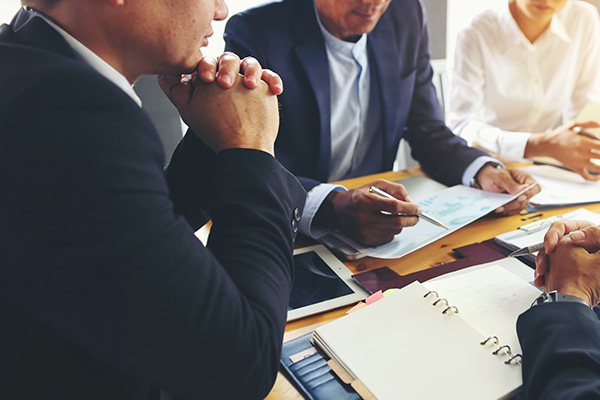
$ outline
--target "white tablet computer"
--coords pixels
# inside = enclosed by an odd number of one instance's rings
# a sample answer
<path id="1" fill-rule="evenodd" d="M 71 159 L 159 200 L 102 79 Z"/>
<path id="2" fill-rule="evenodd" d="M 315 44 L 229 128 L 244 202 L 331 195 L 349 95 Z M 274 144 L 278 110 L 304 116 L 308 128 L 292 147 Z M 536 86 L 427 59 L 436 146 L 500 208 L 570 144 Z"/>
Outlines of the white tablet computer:
<path id="1" fill-rule="evenodd" d="M 294 264 L 295 268 L 293 288 L 288 308 L 287 320 L 290 321 L 357 302 L 366 298 L 370 294 L 351 278 L 352 272 L 328 250 L 322 244 L 294 250 Z"/>

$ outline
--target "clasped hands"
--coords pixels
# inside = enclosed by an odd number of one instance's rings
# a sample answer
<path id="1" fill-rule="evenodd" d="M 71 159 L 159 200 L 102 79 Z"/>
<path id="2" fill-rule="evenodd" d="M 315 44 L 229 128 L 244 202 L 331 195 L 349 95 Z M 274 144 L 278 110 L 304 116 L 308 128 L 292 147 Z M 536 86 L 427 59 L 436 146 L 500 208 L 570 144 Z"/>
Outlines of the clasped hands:
<path id="1" fill-rule="evenodd" d="M 583 299 L 592 307 L 597 305 L 600 301 L 600 228 L 587 221 L 557 221 L 551 225 L 544 238 L 545 249 L 540 251 L 536 257 L 536 268 L 534 284 L 539 287 L 543 286 L 546 292 L 556 290 L 564 294 L 574 295 Z"/>
<path id="2" fill-rule="evenodd" d="M 283 82 L 277 73 L 262 68 L 256 59 L 249 57 L 242 60 L 235 54 L 227 52 L 217 58 L 204 57 L 191 75 L 165 76 L 158 76 L 158 83 L 169 99 L 175 105 L 184 121 L 199 138 L 216 153 L 229 148 L 247 148 L 261 150 L 274 156 L 274 142 L 278 132 L 279 122 L 278 105 L 276 96 L 283 92 Z"/>

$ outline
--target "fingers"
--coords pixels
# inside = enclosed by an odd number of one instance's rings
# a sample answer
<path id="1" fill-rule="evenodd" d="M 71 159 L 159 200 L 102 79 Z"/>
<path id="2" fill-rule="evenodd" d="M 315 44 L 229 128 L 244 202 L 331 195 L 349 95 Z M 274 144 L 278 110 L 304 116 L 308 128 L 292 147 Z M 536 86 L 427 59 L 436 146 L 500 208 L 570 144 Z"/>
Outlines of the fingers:
<path id="1" fill-rule="evenodd" d="M 589 129 L 596 128 L 600 127 L 599 123 L 595 121 L 586 121 L 582 122 L 574 122 L 571 124 L 571 128 L 573 131 L 577 131 L 576 127 L 579 127 L 585 129 Z M 579 133 L 581 132 L 576 132 Z"/>
<path id="2" fill-rule="evenodd" d="M 262 79 L 270 88 L 273 94 L 278 95 L 283 92 L 283 82 L 280 76 L 271 70 L 263 69 L 258 61 L 252 57 L 247 57 L 242 60 L 235 54 L 230 52 L 225 52 L 217 59 L 210 57 L 204 57 L 198 65 L 196 74 L 203 82 L 210 83 L 216 80 L 221 87 L 226 88 L 231 88 L 241 71 L 243 78 L 244 85 L 250 89 L 258 88 Z"/>
<path id="3" fill-rule="evenodd" d="M 385 180 L 379 180 L 347 192 L 338 192 L 330 197 L 331 210 L 328 214 L 336 214 L 335 225 L 329 227 L 335 227 L 350 237 L 366 245 L 377 245 L 389 242 L 406 227 L 419 223 L 419 218 L 411 215 L 419 214 L 423 210 L 420 205 L 402 200 L 408 198 L 405 187 Z M 386 195 L 377 194 L 368 190 L 372 186 L 382 189 Z M 319 211 L 318 215 L 326 224 L 330 222 Z"/>
<path id="4" fill-rule="evenodd" d="M 252 57 L 245 57 L 241 62 L 241 70 L 244 76 L 244 82 L 245 86 L 251 89 L 256 88 L 259 84 L 261 80 L 262 76 L 262 67 L 256 59 Z"/>
<path id="5" fill-rule="evenodd" d="M 215 79 L 217 71 L 218 63 L 216 59 L 212 57 L 204 57 L 198 65 L 197 70 L 197 74 L 204 82 L 209 83 L 213 82 Z"/>
<path id="6" fill-rule="evenodd" d="M 600 248 L 600 227 L 592 225 L 578 230 L 572 231 L 568 234 L 573 242 L 574 243 L 585 248 L 589 252 L 597 252 Z"/>
<path id="7" fill-rule="evenodd" d="M 545 280 L 545 275 L 548 271 L 549 262 L 547 254 L 543 251 L 539 251 L 535 258 L 536 267 L 534 280 L 534 284 L 536 287 L 540 287 L 544 286 Z"/>
<path id="8" fill-rule="evenodd" d="M 193 93 L 193 89 L 189 82 L 189 76 L 175 76 L 159 75 L 157 79 L 159 85 L 168 98 L 173 103 L 180 113 L 187 108 L 191 99 Z"/>
<path id="9" fill-rule="evenodd" d="M 283 82 L 280 76 L 271 70 L 267 69 L 263 70 L 261 78 L 268 84 L 272 92 L 276 95 L 280 95 L 283 91 Z"/>
<path id="10" fill-rule="evenodd" d="M 588 168 L 583 168 L 573 169 L 573 171 L 577 173 L 583 177 L 585 179 L 589 181 L 599 181 L 600 179 L 600 166 L 597 165 L 593 163 L 589 162 L 588 164 L 587 162 Z M 594 173 L 591 172 L 596 172 Z"/>
<path id="11" fill-rule="evenodd" d="M 383 179 L 379 179 L 372 182 L 368 185 L 376 187 L 380 189 L 389 194 L 395 198 L 402 201 L 412 202 L 404 185 L 392 182 Z"/>
<path id="12" fill-rule="evenodd" d="M 536 182 L 534 178 L 527 172 L 515 169 L 508 169 L 504 170 L 498 170 L 501 174 L 498 175 L 495 185 L 499 188 L 511 194 L 518 193 L 529 186 L 531 188 L 523 193 L 516 199 L 495 210 L 496 213 L 501 213 L 507 215 L 514 215 L 526 207 L 529 203 L 530 199 L 541 191 L 541 187 Z"/>
<path id="13" fill-rule="evenodd" d="M 219 85 L 224 88 L 228 88 L 232 87 L 236 80 L 240 72 L 240 66 L 241 62 L 239 56 L 233 53 L 229 52 L 224 52 L 219 58 L 217 62 L 216 80 Z"/>
<path id="14" fill-rule="evenodd" d="M 593 224 L 587 221 L 569 220 L 565 221 L 557 221 L 552 224 L 544 236 L 545 254 L 551 254 L 562 237 L 569 233 L 581 230 L 593 226 Z"/>
<path id="15" fill-rule="evenodd" d="M 548 262 L 544 277 L 544 291 L 558 290 L 560 293 L 575 295 L 585 300 L 589 305 L 594 306 L 600 301 L 600 253 L 595 253 L 591 254 L 582 247 L 574 243 L 569 236 L 564 236 L 560 240 L 552 254 L 548 255 Z"/>
<path id="16" fill-rule="evenodd" d="M 527 187 L 525 183 L 518 182 L 513 176 L 511 171 L 507 169 L 500 169 L 490 165 L 486 165 L 480 170 L 476 176 L 478 182 L 483 190 L 497 193 L 506 192 L 512 194 L 518 193 Z M 517 174 L 522 180 L 527 175 Z"/>
<path id="17" fill-rule="evenodd" d="M 368 191 L 371 199 L 372 207 L 380 211 L 384 211 L 391 215 L 401 214 L 414 215 L 419 214 L 423 212 L 423 207 L 417 203 L 412 203 L 406 189 L 403 185 L 383 180 L 377 180 L 365 186 L 366 187 L 373 187 L 377 188 L 387 195 L 383 195 L 380 193 Z"/>

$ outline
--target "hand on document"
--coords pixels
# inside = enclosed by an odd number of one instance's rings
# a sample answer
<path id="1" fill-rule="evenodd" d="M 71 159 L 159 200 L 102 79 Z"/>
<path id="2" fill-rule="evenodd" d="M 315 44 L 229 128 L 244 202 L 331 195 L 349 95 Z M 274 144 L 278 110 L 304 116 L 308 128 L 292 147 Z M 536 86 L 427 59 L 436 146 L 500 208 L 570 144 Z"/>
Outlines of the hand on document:
<path id="1" fill-rule="evenodd" d="M 330 193 L 321 206 L 315 217 L 315 222 L 324 227 L 338 230 L 349 237 L 365 245 L 373 246 L 390 242 L 403 228 L 415 225 L 420 220 L 415 215 L 423 213 L 423 207 L 412 202 L 404 186 L 399 184 L 383 180 L 377 180 L 368 184 L 346 192 L 336 191 Z M 394 196 L 396 200 L 386 198 L 368 190 L 372 185 Z M 406 214 L 406 216 L 401 216 L 397 214 Z"/>
<path id="2" fill-rule="evenodd" d="M 477 175 L 476 180 L 479 184 L 481 189 L 490 192 L 515 194 L 536 183 L 535 179 L 527 172 L 515 169 L 510 169 L 498 168 L 492 165 L 487 165 L 480 170 Z M 541 189 L 539 185 L 534 185 L 527 191 L 514 200 L 495 210 L 496 213 L 501 213 L 507 215 L 512 215 L 516 214 L 527 206 L 530 198 L 539 193 Z"/>
<path id="3" fill-rule="evenodd" d="M 545 251 L 540 251 L 536 258 L 536 277 L 534 282 L 535 286 L 543 286 L 546 292 L 557 290 L 561 293 L 573 295 L 581 298 L 586 301 L 589 305 L 594 306 L 600 302 L 600 227 L 588 221 L 567 221 L 554 222 L 544 237 Z"/>
<path id="4" fill-rule="evenodd" d="M 567 168 L 579 174 L 587 180 L 594 181 L 600 181 L 600 166 L 593 161 L 600 158 L 600 140 L 594 135 L 587 131 L 600 128 L 600 124 L 594 121 L 587 121 L 585 122 L 573 122 L 561 126 L 550 132 L 538 133 L 534 134 L 529 138 L 525 152 L 525 157 L 529 158 L 542 156 L 551 157 L 558 161 Z"/>

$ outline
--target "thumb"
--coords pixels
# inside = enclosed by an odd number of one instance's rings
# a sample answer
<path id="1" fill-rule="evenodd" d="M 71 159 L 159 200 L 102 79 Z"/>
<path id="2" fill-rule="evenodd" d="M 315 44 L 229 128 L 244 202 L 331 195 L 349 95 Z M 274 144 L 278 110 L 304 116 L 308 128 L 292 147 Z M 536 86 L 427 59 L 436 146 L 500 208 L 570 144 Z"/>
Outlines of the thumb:
<path id="1" fill-rule="evenodd" d="M 589 251 L 591 250 L 592 252 L 597 251 L 600 247 L 600 227 L 596 226 L 591 226 L 575 231 L 569 233 L 570 239 L 576 244 L 585 248 Z"/>
<path id="2" fill-rule="evenodd" d="M 500 173 L 499 178 L 496 183 L 499 188 L 507 193 L 511 194 L 515 194 L 525 189 L 528 185 L 521 184 L 515 180 L 513 176 L 507 171 L 507 173 L 501 174 Z"/>
<path id="3" fill-rule="evenodd" d="M 183 80 L 181 76 L 159 75 L 157 80 L 160 87 L 168 98 L 180 112 L 188 106 L 193 94 L 193 88 Z"/>

